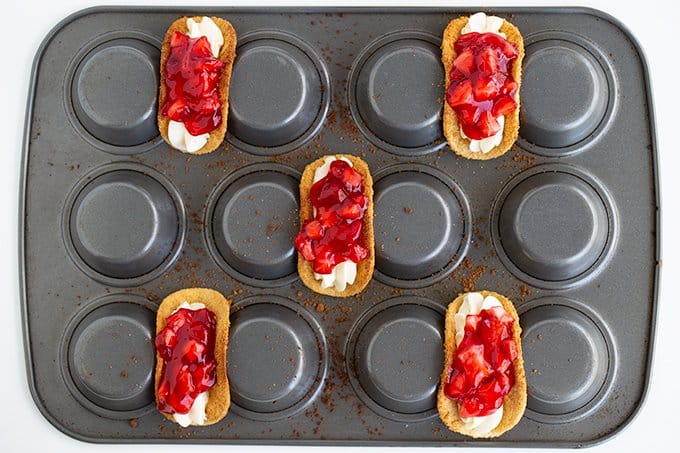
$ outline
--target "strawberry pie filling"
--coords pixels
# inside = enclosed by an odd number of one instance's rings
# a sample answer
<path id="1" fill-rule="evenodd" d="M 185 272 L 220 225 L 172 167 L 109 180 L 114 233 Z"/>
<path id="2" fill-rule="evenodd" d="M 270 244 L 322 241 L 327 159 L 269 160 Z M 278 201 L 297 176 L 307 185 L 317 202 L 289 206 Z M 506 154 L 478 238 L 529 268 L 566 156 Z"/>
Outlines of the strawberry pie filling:
<path id="1" fill-rule="evenodd" d="M 491 307 L 482 309 L 476 314 L 467 314 L 464 318 L 464 329 L 448 374 L 444 389 L 446 395 L 459 403 L 459 416 L 464 419 L 489 416 L 502 407 L 504 399 L 514 384 L 514 376 L 513 361 L 519 356 L 513 335 L 513 327 L 514 319 L 500 305 L 490 304 L 486 301 L 484 305 Z M 483 306 L 480 299 L 479 305 Z"/>
<path id="2" fill-rule="evenodd" d="M 362 230 L 364 214 L 368 206 L 368 197 L 364 195 L 363 176 L 346 161 L 342 159 L 336 159 L 331 161 L 327 174 L 314 183 L 310 190 L 310 199 L 314 208 L 314 219 L 305 221 L 295 240 L 295 247 L 306 261 L 311 261 L 314 273 L 322 275 L 331 274 L 338 265 L 347 262 L 358 263 L 368 256 L 368 250 L 364 247 Z"/>
<path id="3" fill-rule="evenodd" d="M 213 52 L 208 37 L 204 36 L 193 38 L 187 35 L 176 31 L 172 36 L 170 42 L 170 54 L 167 60 L 165 68 L 166 99 L 161 111 L 173 121 L 182 123 L 188 132 L 194 136 L 209 133 L 221 125 L 222 119 L 220 96 L 218 90 L 221 73 L 224 63 L 213 56 Z"/>
<path id="4" fill-rule="evenodd" d="M 505 115 L 512 113 L 517 107 L 515 99 L 519 84 L 512 77 L 512 65 L 518 56 L 518 48 L 496 32 L 481 32 L 471 31 L 460 35 L 454 45 L 457 56 L 449 74 L 449 86 L 446 93 L 447 104 L 456 112 L 463 136 L 472 140 L 484 140 L 502 133 Z M 499 18 L 491 17 L 484 17 L 487 21 Z M 475 15 L 470 18 L 470 22 L 476 19 Z"/>
<path id="5" fill-rule="evenodd" d="M 216 315 L 201 304 L 184 304 L 167 319 L 167 324 L 157 335 L 155 339 L 156 348 L 163 361 L 163 366 L 157 392 L 157 406 L 159 411 L 169 414 L 175 414 L 176 421 L 187 427 L 191 421 L 182 416 L 196 411 L 195 402 L 199 399 L 203 407 L 203 414 L 198 414 L 198 424 L 202 424 L 205 414 L 204 406 L 207 401 L 205 393 L 213 387 L 216 381 L 215 339 Z"/>

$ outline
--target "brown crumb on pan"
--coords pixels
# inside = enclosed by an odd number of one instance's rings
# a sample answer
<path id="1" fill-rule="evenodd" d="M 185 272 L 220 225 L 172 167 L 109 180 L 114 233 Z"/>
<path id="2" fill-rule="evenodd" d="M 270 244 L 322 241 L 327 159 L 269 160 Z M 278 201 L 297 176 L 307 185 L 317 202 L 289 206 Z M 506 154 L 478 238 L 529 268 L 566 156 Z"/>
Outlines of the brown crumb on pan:
<path id="1" fill-rule="evenodd" d="M 522 300 L 524 300 L 532 294 L 532 291 L 530 287 L 524 284 L 523 283 L 520 287 L 521 297 Z"/>

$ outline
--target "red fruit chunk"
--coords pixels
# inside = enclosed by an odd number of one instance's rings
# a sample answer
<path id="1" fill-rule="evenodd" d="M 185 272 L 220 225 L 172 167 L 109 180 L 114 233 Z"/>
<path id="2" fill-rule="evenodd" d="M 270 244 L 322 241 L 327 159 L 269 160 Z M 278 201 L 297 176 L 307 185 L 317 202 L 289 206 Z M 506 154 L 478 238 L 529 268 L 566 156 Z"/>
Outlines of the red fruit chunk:
<path id="1" fill-rule="evenodd" d="M 484 360 L 484 345 L 480 344 L 475 344 L 461 351 L 457 359 L 463 363 L 466 378 L 470 385 L 476 387 L 480 385 L 482 381 L 490 376 L 492 371 L 491 366 Z"/>
<path id="2" fill-rule="evenodd" d="M 342 205 L 338 211 L 338 215 L 343 218 L 352 220 L 357 219 L 362 215 L 362 209 L 360 205 L 351 201 L 347 204 L 347 199 Z"/>
<path id="3" fill-rule="evenodd" d="M 313 263 L 313 269 L 315 273 L 322 274 L 330 274 L 337 263 L 335 255 L 329 248 L 324 248 L 317 255 Z"/>
<path id="4" fill-rule="evenodd" d="M 517 82 L 510 78 L 506 78 L 506 79 L 500 91 L 502 95 L 503 94 L 513 95 L 515 94 L 518 87 Z"/>
<path id="5" fill-rule="evenodd" d="M 334 240 L 345 244 L 345 250 L 359 239 L 363 223 L 359 218 L 355 221 L 347 221 L 338 223 L 334 228 Z M 341 247 L 343 244 L 336 244 L 336 247 Z"/>
<path id="6" fill-rule="evenodd" d="M 460 394 L 464 392 L 466 387 L 466 375 L 459 372 L 454 372 L 449 378 L 448 382 L 445 385 L 445 391 L 447 395 L 456 394 Z"/>
<path id="7" fill-rule="evenodd" d="M 492 75 L 498 72 L 499 66 L 499 57 L 496 50 L 490 47 L 486 47 L 478 53 L 475 59 L 480 72 L 486 73 L 488 75 Z M 469 49 L 465 51 L 472 53 Z"/>
<path id="8" fill-rule="evenodd" d="M 333 177 L 339 179 L 344 183 L 347 190 L 352 191 L 352 192 L 360 189 L 363 181 L 362 175 L 355 170 L 346 162 L 342 160 L 336 160 L 330 164 L 330 171 L 333 175 Z"/>
<path id="9" fill-rule="evenodd" d="M 484 101 L 493 100 L 497 95 L 500 88 L 492 77 L 484 75 L 481 75 L 477 77 L 473 86 L 473 94 L 476 101 Z"/>
<path id="10" fill-rule="evenodd" d="M 155 341 L 156 347 L 164 362 L 159 383 L 157 403 L 159 411 L 170 414 L 176 413 L 187 414 L 199 394 L 208 390 L 216 383 L 216 364 L 214 355 L 215 341 L 215 328 L 216 324 L 215 315 L 205 308 L 199 310 L 181 309 L 168 317 L 165 327 L 157 334 Z"/>
<path id="11" fill-rule="evenodd" d="M 183 345 L 182 350 L 182 359 L 184 363 L 189 364 L 193 363 L 198 362 L 200 358 L 205 352 L 206 345 L 194 340 L 189 340 Z"/>
<path id="12" fill-rule="evenodd" d="M 448 377 L 444 385 L 445 395 L 460 402 L 460 416 L 465 417 L 489 415 L 503 404 L 503 400 L 514 384 L 514 374 L 512 363 L 518 356 L 517 346 L 514 340 L 512 327 L 515 320 L 500 307 L 483 310 L 477 315 L 467 315 L 463 339 L 456 349 L 452 365 L 448 372 Z"/>
<path id="13" fill-rule="evenodd" d="M 167 115 L 173 118 L 186 118 L 190 112 L 186 100 L 182 98 L 174 99 L 174 102 L 167 104 Z"/>
<path id="14" fill-rule="evenodd" d="M 330 274 L 336 265 L 348 260 L 358 263 L 368 256 L 368 250 L 359 242 L 363 242 L 361 233 L 363 224 L 363 220 L 369 201 L 363 192 L 363 176 L 343 160 L 336 160 L 331 163 L 328 174 L 311 187 L 309 197 L 316 211 L 314 219 L 306 222 L 295 238 L 295 247 L 304 259 L 312 262 L 313 271 L 320 274 Z"/>
<path id="15" fill-rule="evenodd" d="M 301 253 L 305 260 L 311 261 L 314 260 L 315 256 L 314 252 L 313 252 L 311 239 L 305 236 L 304 232 L 300 231 L 296 236 L 295 241 L 295 246 L 297 250 Z"/>
<path id="16" fill-rule="evenodd" d="M 500 125 L 497 120 L 492 114 L 489 110 L 483 112 L 480 116 L 479 122 L 479 126 L 483 137 L 490 137 L 496 134 L 500 129 Z"/>
<path id="17" fill-rule="evenodd" d="M 349 249 L 348 258 L 356 263 L 360 262 L 368 256 L 368 250 L 360 244 L 353 244 Z"/>
<path id="18" fill-rule="evenodd" d="M 223 62 L 213 57 L 210 44 L 206 37 L 194 38 L 176 31 L 172 36 L 170 42 L 170 54 L 165 65 L 165 74 L 164 81 L 166 88 L 166 97 L 165 102 L 161 109 L 161 113 L 174 121 L 182 122 L 191 135 L 198 135 L 210 132 L 218 127 L 222 122 L 221 105 L 218 88 L 221 71 L 224 66 Z"/>
<path id="19" fill-rule="evenodd" d="M 475 57 L 474 53 L 470 50 L 465 50 L 457 56 L 452 65 L 462 73 L 467 75 L 473 72 L 476 66 L 475 61 Z"/>
<path id="20" fill-rule="evenodd" d="M 480 114 L 478 111 L 476 114 L 477 119 L 475 123 L 465 123 L 461 124 L 463 131 L 468 138 L 473 139 L 480 140 L 489 136 L 489 126 L 493 126 L 489 124 L 487 119 L 482 120 L 482 115 L 489 113 L 485 111 Z M 499 124 L 497 129 L 500 129 Z"/>
<path id="21" fill-rule="evenodd" d="M 468 138 L 478 140 L 495 135 L 501 128 L 496 118 L 512 113 L 518 107 L 514 99 L 518 86 L 511 76 L 513 61 L 519 56 L 516 46 L 495 33 L 479 33 L 473 32 L 461 35 L 453 45 L 457 55 L 449 75 L 449 83 L 446 95 L 447 102 L 457 115 L 461 128 Z"/>
<path id="22" fill-rule="evenodd" d="M 513 59 L 517 58 L 518 54 L 518 50 L 515 45 L 500 37 L 498 37 L 497 44 L 501 49 L 505 57 L 509 59 Z"/>
<path id="23" fill-rule="evenodd" d="M 457 110 L 458 114 L 463 126 L 469 125 L 473 125 L 476 123 L 479 116 L 479 109 L 474 106 L 470 105 L 461 105 Z"/>
<path id="24" fill-rule="evenodd" d="M 335 159 L 329 166 L 329 170 L 328 170 L 331 175 L 333 179 L 341 180 L 346 169 L 351 167 L 349 165 L 346 161 L 339 159 Z"/>
<path id="25" fill-rule="evenodd" d="M 203 367 L 197 366 L 191 371 L 191 375 L 192 381 L 195 387 L 204 387 L 209 386 L 212 379 L 215 374 L 215 363 L 210 363 Z"/>
<path id="26" fill-rule="evenodd" d="M 458 106 L 467 105 L 471 102 L 472 98 L 472 83 L 468 80 L 464 80 L 457 84 L 452 83 L 447 91 L 446 97 L 449 105 L 453 108 Z"/>
<path id="27" fill-rule="evenodd" d="M 339 220 L 337 212 L 331 208 L 321 206 L 317 208 L 317 215 L 316 217 L 319 221 L 325 228 L 329 228 L 336 224 Z"/>
<path id="28" fill-rule="evenodd" d="M 310 188 L 310 198 L 318 200 L 319 206 L 324 206 L 329 207 L 342 202 L 347 198 L 347 194 L 344 188 L 342 181 L 335 179 L 328 181 L 321 179 Z"/>
<path id="29" fill-rule="evenodd" d="M 169 360 L 171 357 L 171 353 L 177 342 L 177 336 L 175 332 L 171 329 L 164 329 L 156 338 L 156 347 L 161 357 L 165 360 Z"/>
<path id="30" fill-rule="evenodd" d="M 464 73 L 458 70 L 455 67 L 450 71 L 449 75 L 449 79 L 451 83 L 452 84 L 456 84 L 454 83 L 459 82 L 466 79 L 469 76 Z"/>
<path id="31" fill-rule="evenodd" d="M 197 39 L 192 50 L 194 55 L 197 56 L 208 57 L 212 57 L 212 50 L 209 42 L 206 37 L 202 37 Z M 201 69 L 203 69 L 203 60 L 197 66 Z M 212 61 L 216 61 L 213 58 Z"/>
<path id="32" fill-rule="evenodd" d="M 368 206 L 368 197 L 362 194 L 357 193 L 353 195 L 352 194 L 351 198 L 353 202 L 359 205 L 362 210 L 367 208 Z"/>
<path id="33" fill-rule="evenodd" d="M 307 237 L 313 240 L 316 239 L 320 239 L 323 237 L 324 229 L 323 225 L 317 220 L 312 220 L 314 221 L 309 221 L 305 223 L 304 228 L 305 233 Z"/>
<path id="34" fill-rule="evenodd" d="M 514 99 L 508 95 L 502 95 L 496 99 L 491 112 L 494 117 L 498 117 L 506 115 L 512 113 L 516 107 L 516 103 Z"/>

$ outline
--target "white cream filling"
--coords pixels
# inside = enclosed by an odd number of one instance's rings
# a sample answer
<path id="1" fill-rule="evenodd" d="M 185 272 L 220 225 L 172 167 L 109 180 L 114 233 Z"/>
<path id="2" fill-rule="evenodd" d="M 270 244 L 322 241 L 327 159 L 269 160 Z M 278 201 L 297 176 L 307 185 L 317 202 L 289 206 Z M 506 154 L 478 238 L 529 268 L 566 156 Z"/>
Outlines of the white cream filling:
<path id="1" fill-rule="evenodd" d="M 471 32 L 486 33 L 494 33 L 506 39 L 506 35 L 499 31 L 503 23 L 503 19 L 496 16 L 488 16 L 481 11 L 470 16 L 468 22 L 461 31 L 461 34 L 466 34 Z M 495 135 L 479 140 L 469 139 L 463 131 L 462 126 L 460 128 L 460 133 L 463 138 L 470 140 L 469 146 L 470 152 L 478 152 L 487 153 L 502 142 L 504 126 L 504 115 L 496 119 L 498 120 L 501 129 Z"/>
<path id="2" fill-rule="evenodd" d="M 321 281 L 322 288 L 327 288 L 334 287 L 338 291 L 344 291 L 348 285 L 354 284 L 357 272 L 357 264 L 350 260 L 347 260 L 336 265 L 329 274 L 322 274 L 314 273 L 314 278 Z M 332 156 L 326 156 L 324 164 L 315 170 L 313 184 L 324 178 L 330 170 L 330 164 L 338 159 Z M 352 162 L 345 158 L 339 158 L 348 163 L 351 168 Z M 313 216 L 316 216 L 316 209 L 314 208 Z"/>
<path id="3" fill-rule="evenodd" d="M 460 131 L 461 136 L 465 139 L 469 139 L 470 140 L 469 147 L 470 151 L 475 152 L 480 152 L 487 153 L 497 146 L 502 142 L 504 126 L 504 116 L 499 116 L 497 120 L 500 126 L 500 130 L 492 136 L 484 138 L 480 140 L 470 139 L 466 135 L 461 126 Z"/>
<path id="4" fill-rule="evenodd" d="M 171 315 L 175 313 L 181 309 L 198 310 L 205 308 L 206 308 L 204 304 L 199 302 L 193 303 L 189 303 L 185 301 L 176 308 L 171 314 Z"/>
<path id="5" fill-rule="evenodd" d="M 506 35 L 499 31 L 503 23 L 503 19 L 496 16 L 488 16 L 483 12 L 479 12 L 470 16 L 466 25 L 461 29 L 461 34 L 464 34 L 472 32 L 485 33 L 494 33 L 506 39 Z"/>
<path id="6" fill-rule="evenodd" d="M 190 410 L 187 414 L 179 414 L 177 413 L 173 414 L 174 421 L 185 428 L 191 425 L 203 425 L 207 417 L 206 408 L 209 397 L 209 391 L 200 393 L 196 398 L 193 403 Z"/>
<path id="7" fill-rule="evenodd" d="M 475 292 L 466 295 L 458 311 L 454 316 L 454 324 L 456 333 L 455 338 L 456 346 L 459 346 L 464 337 L 466 318 L 468 314 L 477 315 L 483 310 L 502 305 L 498 299 L 492 296 L 483 297 L 481 293 Z M 489 415 L 477 417 L 460 417 L 466 428 L 478 435 L 483 435 L 488 433 L 498 426 L 503 416 L 503 406 L 501 405 L 498 409 Z"/>
<path id="8" fill-rule="evenodd" d="M 209 133 L 202 134 L 195 136 L 189 133 L 183 123 L 170 120 L 168 127 L 168 139 L 173 147 L 185 152 L 193 153 L 204 147 L 209 138 Z M 186 34 L 191 38 L 198 38 L 205 36 L 210 44 L 213 55 L 217 59 L 221 47 L 224 43 L 224 39 L 221 31 L 217 25 L 208 17 L 203 16 L 200 22 L 196 22 L 191 18 L 187 19 L 187 25 L 189 32 Z"/>
<path id="9" fill-rule="evenodd" d="M 183 123 L 170 120 L 168 127 L 168 138 L 172 146 L 184 152 L 194 153 L 203 147 L 207 142 L 209 137 L 209 133 L 202 134 L 195 136 L 189 133 Z"/>
<path id="10" fill-rule="evenodd" d="M 206 391 L 199 394 L 195 399 L 188 413 L 186 414 L 172 414 L 175 421 L 183 427 L 187 427 L 191 425 L 203 425 L 205 422 L 207 417 L 206 408 L 209 397 L 209 391 Z M 172 313 L 173 314 L 181 309 L 197 310 L 205 308 L 204 303 L 189 303 L 185 301 L 176 308 Z"/>

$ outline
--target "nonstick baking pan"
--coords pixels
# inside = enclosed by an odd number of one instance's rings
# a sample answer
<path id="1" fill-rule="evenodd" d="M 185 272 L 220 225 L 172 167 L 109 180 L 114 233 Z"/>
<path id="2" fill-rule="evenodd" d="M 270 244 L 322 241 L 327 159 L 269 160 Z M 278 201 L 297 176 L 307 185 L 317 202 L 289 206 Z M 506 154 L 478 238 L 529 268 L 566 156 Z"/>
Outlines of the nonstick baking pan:
<path id="1" fill-rule="evenodd" d="M 443 141 L 441 126 L 444 80 L 439 48 L 443 29 L 451 19 L 474 12 L 470 9 L 152 8 L 91 8 L 65 19 L 47 36 L 35 59 L 27 112 L 20 220 L 22 305 L 29 385 L 38 409 L 61 431 L 80 440 L 115 443 L 168 442 L 358 445 L 459 445 L 580 447 L 606 440 L 631 421 L 642 404 L 648 384 L 656 312 L 659 263 L 659 209 L 654 122 L 645 60 L 635 40 L 617 20 L 597 11 L 575 8 L 510 8 L 486 10 L 516 23 L 525 38 L 520 138 L 506 155 L 486 162 L 458 158 Z M 518 426 L 497 439 L 476 442 L 447 430 L 436 415 L 435 400 L 442 364 L 443 312 L 459 292 L 487 289 L 508 295 L 520 313 L 528 393 L 527 409 Z M 357 154 L 369 163 L 375 182 L 376 269 L 370 285 L 357 297 L 337 300 L 310 292 L 298 279 L 293 238 L 298 229 L 298 182 L 305 164 L 330 152 Z M 214 426 L 180 429 L 155 410 L 153 387 L 155 311 L 162 297 L 184 287 L 212 287 L 233 300 L 228 366 L 232 403 L 228 416 Z M 170 149 L 160 137 L 156 125 L 160 43 L 168 26 L 181 15 L 215 15 L 230 20 L 239 35 L 230 93 L 229 132 L 221 148 L 209 155 L 189 156 Z"/>

